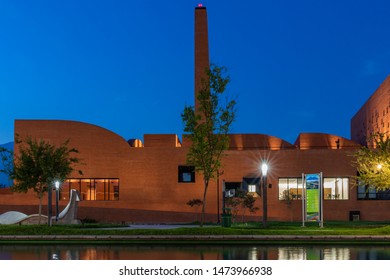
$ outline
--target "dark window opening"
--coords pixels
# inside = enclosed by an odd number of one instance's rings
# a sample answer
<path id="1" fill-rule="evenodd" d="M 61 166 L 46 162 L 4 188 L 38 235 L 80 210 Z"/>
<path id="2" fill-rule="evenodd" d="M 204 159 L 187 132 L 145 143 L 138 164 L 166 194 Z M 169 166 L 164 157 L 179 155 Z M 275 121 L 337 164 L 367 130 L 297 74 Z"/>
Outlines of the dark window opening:
<path id="1" fill-rule="evenodd" d="M 178 182 L 183 183 L 191 183 L 195 182 L 195 167 L 193 166 L 179 166 L 178 169 Z"/>
<path id="2" fill-rule="evenodd" d="M 241 191 L 241 187 L 242 183 L 240 182 L 225 182 L 225 197 L 237 197 L 240 191 Z"/>
<path id="3" fill-rule="evenodd" d="M 390 200 L 390 189 L 386 190 L 378 190 L 372 187 L 364 186 L 358 186 L 357 190 L 358 194 L 357 198 L 359 199 L 357 200 Z"/>

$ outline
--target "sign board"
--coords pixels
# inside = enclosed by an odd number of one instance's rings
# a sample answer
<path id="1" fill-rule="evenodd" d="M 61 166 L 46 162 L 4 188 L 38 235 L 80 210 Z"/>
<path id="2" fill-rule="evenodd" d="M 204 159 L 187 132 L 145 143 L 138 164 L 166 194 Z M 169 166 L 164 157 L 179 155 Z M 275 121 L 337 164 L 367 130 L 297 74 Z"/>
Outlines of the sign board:
<path id="1" fill-rule="evenodd" d="M 317 173 L 313 174 L 302 174 L 303 190 L 302 208 L 303 212 L 303 227 L 306 222 L 318 222 L 321 227 L 323 226 L 323 203 L 322 194 L 323 190 L 322 183 L 322 173 Z"/>

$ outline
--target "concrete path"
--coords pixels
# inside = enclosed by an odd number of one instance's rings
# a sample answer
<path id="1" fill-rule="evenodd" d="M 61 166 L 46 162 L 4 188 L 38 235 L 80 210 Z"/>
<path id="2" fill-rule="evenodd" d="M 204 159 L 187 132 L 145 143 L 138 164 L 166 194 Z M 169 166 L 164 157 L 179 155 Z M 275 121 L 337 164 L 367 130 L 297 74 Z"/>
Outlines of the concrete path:
<path id="1" fill-rule="evenodd" d="M 249 243 L 247 242 L 272 243 L 276 244 L 279 243 L 297 242 L 308 243 L 319 243 L 323 242 L 330 243 L 334 242 L 339 243 L 361 242 L 373 244 L 378 243 L 390 243 L 390 235 L 367 235 L 357 236 L 337 235 L 331 236 L 327 235 L 323 236 L 287 235 L 204 235 L 28 235 L 0 235 L 0 241 L 45 241 L 49 242 L 64 241 L 82 242 L 87 241 L 98 241 L 121 242 L 125 241 L 134 242 L 165 242 L 169 241 L 192 242 L 242 242 Z"/>
<path id="2" fill-rule="evenodd" d="M 168 229 L 187 228 L 199 228 L 199 225 L 179 224 L 132 224 L 126 227 L 105 228 L 101 228 L 101 229 L 106 230 L 123 230 L 142 229 Z M 206 225 L 203 227 L 218 227 L 220 226 Z"/>

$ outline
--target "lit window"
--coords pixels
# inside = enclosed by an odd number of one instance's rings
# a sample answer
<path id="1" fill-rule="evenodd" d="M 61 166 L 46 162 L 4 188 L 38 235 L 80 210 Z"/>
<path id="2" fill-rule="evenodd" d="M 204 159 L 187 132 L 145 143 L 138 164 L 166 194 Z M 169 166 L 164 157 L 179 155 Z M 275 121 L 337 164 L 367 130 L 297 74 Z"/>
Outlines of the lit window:
<path id="1" fill-rule="evenodd" d="M 70 190 L 73 189 L 78 190 L 81 200 L 119 200 L 119 179 L 115 178 L 111 179 L 97 179 L 93 178 L 85 179 L 66 179 L 62 184 L 60 188 L 60 200 L 68 200 L 70 195 Z"/>
<path id="2" fill-rule="evenodd" d="M 323 185 L 324 193 L 324 199 L 327 200 L 348 200 L 349 198 L 349 179 L 347 178 L 324 178 L 324 187 Z"/>
<path id="3" fill-rule="evenodd" d="M 256 191 L 256 185 L 252 184 L 248 185 L 248 192 L 251 193 L 255 193 Z"/>
<path id="4" fill-rule="evenodd" d="M 324 178 L 323 191 L 324 195 L 324 199 L 329 200 L 349 200 L 349 178 Z M 302 178 L 279 178 L 279 200 L 302 200 Z"/>
<path id="5" fill-rule="evenodd" d="M 278 183 L 279 189 L 279 200 L 301 200 L 302 198 L 302 178 L 279 178 L 279 185 Z"/>
<path id="6" fill-rule="evenodd" d="M 242 183 L 242 188 L 244 192 L 248 192 L 254 194 L 261 195 L 260 192 L 260 178 L 258 177 L 244 177 Z"/>

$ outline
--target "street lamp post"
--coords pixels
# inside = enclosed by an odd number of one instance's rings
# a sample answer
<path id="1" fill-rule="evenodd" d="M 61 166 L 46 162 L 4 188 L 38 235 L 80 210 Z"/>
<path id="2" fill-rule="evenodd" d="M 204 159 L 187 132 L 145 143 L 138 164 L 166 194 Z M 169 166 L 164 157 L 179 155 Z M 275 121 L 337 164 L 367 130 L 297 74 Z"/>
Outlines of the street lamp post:
<path id="1" fill-rule="evenodd" d="M 53 209 L 52 204 L 52 195 L 53 187 L 51 186 L 49 186 L 48 191 L 48 225 L 51 226 L 52 224 Z M 56 192 L 56 200 L 55 198 L 56 206 L 56 221 L 58 221 L 59 215 L 59 191 L 60 183 L 57 179 L 54 183 L 54 187 Z"/>
<path id="2" fill-rule="evenodd" d="M 267 209 L 267 180 L 268 164 L 265 162 L 263 162 L 261 166 L 261 173 L 262 171 L 261 178 L 262 187 L 263 205 L 263 227 L 265 228 L 267 225 L 267 214 L 268 216 Z"/>
<path id="3" fill-rule="evenodd" d="M 60 183 L 57 179 L 57 181 L 55 181 L 56 197 L 56 221 L 58 221 L 59 215 L 59 191 Z"/>
<path id="4" fill-rule="evenodd" d="M 52 219 L 52 188 L 51 184 L 48 188 L 48 226 L 51 226 L 52 224 L 51 217 Z"/>

